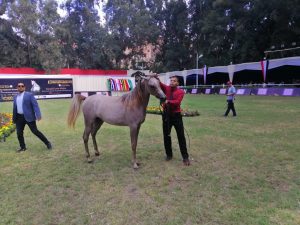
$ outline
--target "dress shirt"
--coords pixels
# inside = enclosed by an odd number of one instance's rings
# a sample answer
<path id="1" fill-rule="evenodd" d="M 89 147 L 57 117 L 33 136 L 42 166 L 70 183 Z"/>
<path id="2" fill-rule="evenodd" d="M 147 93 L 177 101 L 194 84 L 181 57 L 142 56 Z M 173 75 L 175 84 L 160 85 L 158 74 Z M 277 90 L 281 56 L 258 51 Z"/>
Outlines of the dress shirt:
<path id="1" fill-rule="evenodd" d="M 16 101 L 17 105 L 17 113 L 19 114 L 23 114 L 23 102 L 24 92 L 23 92 L 19 94 L 18 93 Z"/>

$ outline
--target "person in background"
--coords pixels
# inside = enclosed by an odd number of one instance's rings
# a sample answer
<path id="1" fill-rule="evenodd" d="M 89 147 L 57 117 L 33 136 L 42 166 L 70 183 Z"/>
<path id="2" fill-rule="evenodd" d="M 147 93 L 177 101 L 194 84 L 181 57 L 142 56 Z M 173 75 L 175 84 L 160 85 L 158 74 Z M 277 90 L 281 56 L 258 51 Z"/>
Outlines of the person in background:
<path id="1" fill-rule="evenodd" d="M 224 115 L 226 117 L 227 117 L 230 111 L 231 109 L 233 114 L 234 118 L 236 115 L 235 106 L 234 108 L 234 103 L 236 91 L 235 87 L 233 86 L 231 81 L 228 81 L 227 83 L 228 87 L 227 96 L 227 109 Z"/>
<path id="2" fill-rule="evenodd" d="M 161 87 L 166 96 L 166 101 L 162 104 L 163 108 L 162 120 L 163 126 L 163 132 L 164 144 L 166 156 L 166 161 L 172 160 L 173 156 L 172 147 L 171 134 L 171 130 L 174 125 L 176 131 L 180 149 L 183 160 L 183 164 L 186 166 L 190 165 L 189 155 L 187 151 L 186 142 L 183 123 L 180 106 L 184 96 L 184 91 L 178 88 L 179 82 L 177 75 L 170 78 L 170 86 L 166 85 L 160 82 Z"/>
<path id="3" fill-rule="evenodd" d="M 23 133 L 26 123 L 33 134 L 34 134 L 46 145 L 47 149 L 51 150 L 52 146 L 46 137 L 37 129 L 36 120 L 41 121 L 41 113 L 37 101 L 32 93 L 25 91 L 25 87 L 24 83 L 18 83 L 17 88 L 19 93 L 14 97 L 13 108 L 13 121 L 16 125 L 17 135 L 20 146 L 20 149 L 17 150 L 18 153 L 26 151 L 26 146 Z"/>

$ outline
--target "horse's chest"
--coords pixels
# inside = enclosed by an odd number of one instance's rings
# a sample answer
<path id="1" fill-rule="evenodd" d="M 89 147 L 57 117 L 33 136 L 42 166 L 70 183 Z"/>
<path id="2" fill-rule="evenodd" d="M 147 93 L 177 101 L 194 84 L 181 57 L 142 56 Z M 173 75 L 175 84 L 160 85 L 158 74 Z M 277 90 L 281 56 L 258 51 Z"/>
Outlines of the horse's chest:
<path id="1" fill-rule="evenodd" d="M 145 120 L 145 113 L 144 113 L 141 111 L 130 111 L 132 112 L 128 112 L 126 115 L 126 116 L 129 122 L 130 121 L 132 123 L 137 123 L 139 124 L 144 122 Z"/>

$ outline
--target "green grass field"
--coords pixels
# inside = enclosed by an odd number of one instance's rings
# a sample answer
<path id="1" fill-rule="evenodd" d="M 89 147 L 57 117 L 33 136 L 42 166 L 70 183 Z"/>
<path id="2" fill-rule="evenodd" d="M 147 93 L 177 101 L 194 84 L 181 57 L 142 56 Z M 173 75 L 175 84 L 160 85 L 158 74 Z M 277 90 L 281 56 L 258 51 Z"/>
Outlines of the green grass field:
<path id="1" fill-rule="evenodd" d="M 131 166 L 131 153 L 128 128 L 104 124 L 97 136 L 101 156 L 91 164 L 86 163 L 82 140 L 83 124 L 82 113 L 77 122 L 75 131 L 66 127 L 66 120 L 70 100 L 49 100 L 39 101 L 43 117 L 37 127 L 53 142 L 53 150 L 49 151 L 26 127 L 25 134 L 28 151 L 19 154 L 14 151 L 19 148 L 15 132 L 4 142 L 0 143 L 0 224 L 41 225 L 69 224 L 122 225 L 128 224 L 171 225 L 224 225 L 235 224 L 271 225 L 278 224 L 296 225 L 300 223 L 300 97 L 276 97 L 238 96 L 236 102 L 237 118 L 222 118 L 226 105 L 224 96 L 186 95 L 183 104 L 183 108 L 200 111 L 200 117 L 183 117 L 190 145 L 189 153 L 192 160 L 192 167 L 183 167 L 175 132 L 172 132 L 174 152 L 174 159 L 169 162 L 164 162 L 164 155 L 160 115 L 148 114 L 140 132 L 137 155 L 141 165 L 140 169 L 134 171 Z M 12 112 L 12 103 L 0 103 L 0 112 Z M 151 99 L 150 106 L 158 106 L 158 100 Z"/>

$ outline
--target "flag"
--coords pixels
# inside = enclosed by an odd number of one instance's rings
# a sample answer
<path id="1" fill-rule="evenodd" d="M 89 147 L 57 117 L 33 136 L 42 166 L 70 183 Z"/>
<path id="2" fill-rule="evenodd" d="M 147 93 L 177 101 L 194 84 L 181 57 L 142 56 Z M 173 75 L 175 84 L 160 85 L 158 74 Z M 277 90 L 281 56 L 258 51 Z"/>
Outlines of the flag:
<path id="1" fill-rule="evenodd" d="M 261 60 L 261 64 L 263 79 L 263 81 L 266 82 L 266 78 L 269 64 L 269 60 L 263 60 L 262 62 Z"/>
<path id="2" fill-rule="evenodd" d="M 111 77 L 110 79 L 111 87 L 111 91 L 115 91 L 117 88 L 115 82 Z"/>
<path id="3" fill-rule="evenodd" d="M 128 80 L 126 79 L 124 79 L 124 82 L 126 91 L 127 91 L 131 90 L 129 89 Z"/>
<path id="4" fill-rule="evenodd" d="M 205 85 L 206 83 L 206 78 L 208 70 L 208 68 L 205 64 L 203 68 L 202 67 L 203 72 L 204 82 Z"/>
<path id="5" fill-rule="evenodd" d="M 132 90 L 133 89 L 133 85 L 131 80 L 129 78 L 128 82 L 129 86 L 129 90 Z"/>

